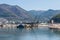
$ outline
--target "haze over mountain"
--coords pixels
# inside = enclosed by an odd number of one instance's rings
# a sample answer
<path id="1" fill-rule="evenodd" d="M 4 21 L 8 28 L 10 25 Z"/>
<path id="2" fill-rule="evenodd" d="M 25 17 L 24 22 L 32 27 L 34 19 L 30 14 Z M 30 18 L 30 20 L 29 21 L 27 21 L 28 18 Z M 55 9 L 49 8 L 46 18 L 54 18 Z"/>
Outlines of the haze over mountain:
<path id="1" fill-rule="evenodd" d="M 35 21 L 33 20 L 38 20 L 42 22 L 47 22 L 48 21 L 54 16 L 58 14 L 60 14 L 60 10 L 55 10 L 51 9 L 47 10 L 38 10 L 40 11 L 33 10 L 27 11 L 20 7 L 16 5 L 12 5 L 4 4 L 0 4 L 0 18 L 4 18 L 8 20 L 17 21 L 26 21 L 24 20 L 28 21 L 27 20 L 33 21 L 31 20 Z"/>
<path id="2" fill-rule="evenodd" d="M 60 10 L 56 10 L 51 9 L 47 10 L 43 11 L 45 10 L 40 11 L 42 10 L 38 11 L 34 10 L 29 11 L 31 15 L 36 15 L 34 17 L 36 17 L 37 16 L 38 18 L 41 22 L 45 22 L 49 21 L 52 17 L 58 14 L 60 14 Z"/>

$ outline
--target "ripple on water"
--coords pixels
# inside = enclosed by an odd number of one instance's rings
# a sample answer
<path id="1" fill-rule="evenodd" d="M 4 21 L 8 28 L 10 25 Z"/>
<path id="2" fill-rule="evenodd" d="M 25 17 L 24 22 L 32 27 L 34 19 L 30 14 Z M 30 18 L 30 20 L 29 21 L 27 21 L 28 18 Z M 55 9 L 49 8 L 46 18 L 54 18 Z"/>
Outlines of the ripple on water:
<path id="1" fill-rule="evenodd" d="M 23 29 L 17 29 L 13 30 L 3 31 L 0 30 L 0 39 L 3 40 L 60 40 L 60 33 L 59 35 L 54 32 L 51 32 L 51 30 L 44 28 L 40 29 L 33 29 L 29 30 Z"/>

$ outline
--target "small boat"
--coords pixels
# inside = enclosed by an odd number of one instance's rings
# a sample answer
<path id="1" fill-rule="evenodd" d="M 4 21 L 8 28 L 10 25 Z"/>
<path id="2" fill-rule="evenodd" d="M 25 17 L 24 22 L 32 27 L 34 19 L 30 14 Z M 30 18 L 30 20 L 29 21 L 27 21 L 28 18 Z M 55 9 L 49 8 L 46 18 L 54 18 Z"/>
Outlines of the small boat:
<path id="1" fill-rule="evenodd" d="M 18 26 L 17 27 L 17 28 L 22 29 L 25 27 L 21 24 Z"/>

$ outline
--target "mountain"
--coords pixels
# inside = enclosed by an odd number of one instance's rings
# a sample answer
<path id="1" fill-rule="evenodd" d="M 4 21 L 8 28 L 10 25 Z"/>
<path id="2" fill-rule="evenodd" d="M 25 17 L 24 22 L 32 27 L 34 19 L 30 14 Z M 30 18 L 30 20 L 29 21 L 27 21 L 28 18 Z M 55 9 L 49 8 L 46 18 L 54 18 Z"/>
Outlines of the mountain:
<path id="1" fill-rule="evenodd" d="M 12 5 L 4 4 L 0 4 L 0 18 L 2 18 L 6 19 L 10 21 L 32 21 L 33 19 L 33 21 L 46 22 L 48 21 L 53 17 L 58 14 L 60 14 L 60 10 L 55 10 L 51 9 L 47 10 L 36 10 L 38 11 L 34 10 L 27 11 L 17 5 Z"/>
<path id="2" fill-rule="evenodd" d="M 43 18 L 41 14 L 46 11 L 40 11 L 42 10 L 37 11 L 35 10 L 31 10 L 29 11 L 28 11 L 33 18 L 34 16 L 34 20 L 38 21 L 38 20 L 42 22 L 42 18 Z"/>
<path id="3" fill-rule="evenodd" d="M 51 21 L 52 20 L 53 20 L 55 24 L 56 23 L 60 23 L 60 14 L 57 15 L 51 18 L 50 23 Z"/>
<path id="4" fill-rule="evenodd" d="M 45 11 L 42 11 L 30 10 L 29 13 L 35 16 L 38 15 L 39 15 Z"/>
<path id="5" fill-rule="evenodd" d="M 38 11 L 34 10 L 29 11 L 30 14 L 35 16 L 32 17 L 36 16 L 34 17 L 36 17 L 37 15 L 39 21 L 40 20 L 41 22 L 45 22 L 49 21 L 52 17 L 58 14 L 60 14 L 60 10 L 54 10 L 50 9 L 48 10 L 43 11 L 45 10 L 40 11 L 42 10 Z M 36 19 L 37 18 L 35 18 L 35 19 Z"/>
<path id="6" fill-rule="evenodd" d="M 31 17 L 28 13 L 27 11 L 20 7 L 16 5 L 12 5 L 4 4 L 0 4 L 0 18 L 5 18 L 9 20 L 15 21 L 16 20 L 30 20 L 30 16 Z"/>

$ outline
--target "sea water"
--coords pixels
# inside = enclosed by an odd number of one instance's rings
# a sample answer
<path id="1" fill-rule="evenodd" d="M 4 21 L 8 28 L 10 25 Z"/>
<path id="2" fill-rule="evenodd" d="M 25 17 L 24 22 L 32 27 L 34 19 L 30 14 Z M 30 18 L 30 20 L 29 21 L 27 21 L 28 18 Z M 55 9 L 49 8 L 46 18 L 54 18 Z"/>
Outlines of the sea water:
<path id="1" fill-rule="evenodd" d="M 36 28 L 28 30 L 24 29 L 7 29 L 9 30 L 5 29 L 0 29 L 0 40 L 60 40 L 60 33 L 57 33 L 53 31 L 53 32 L 48 28 Z"/>

